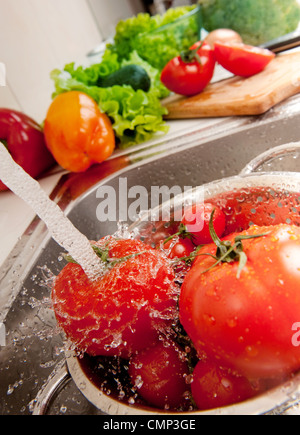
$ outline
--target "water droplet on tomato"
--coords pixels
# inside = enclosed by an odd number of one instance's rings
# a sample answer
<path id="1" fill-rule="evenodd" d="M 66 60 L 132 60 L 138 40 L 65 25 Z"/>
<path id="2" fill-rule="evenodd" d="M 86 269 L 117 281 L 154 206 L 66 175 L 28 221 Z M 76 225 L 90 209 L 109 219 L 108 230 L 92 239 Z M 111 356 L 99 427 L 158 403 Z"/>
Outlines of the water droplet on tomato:
<path id="1" fill-rule="evenodd" d="M 229 391 L 232 390 L 232 384 L 228 379 L 224 378 L 222 378 L 221 383 L 224 388 Z"/>
<path id="2" fill-rule="evenodd" d="M 227 324 L 229 327 L 230 328 L 235 328 L 237 325 L 237 320 L 239 319 L 235 318 L 231 318 L 233 319 L 228 319 Z"/>
<path id="3" fill-rule="evenodd" d="M 254 346 L 247 346 L 246 349 L 246 351 L 249 357 L 253 358 L 257 356 L 259 352 L 258 351 Z"/>
<path id="4" fill-rule="evenodd" d="M 208 326 L 215 326 L 216 324 L 216 320 L 213 316 L 205 314 L 203 317 L 203 318 L 205 322 Z"/>
<path id="5" fill-rule="evenodd" d="M 134 405 L 135 404 L 135 400 L 134 397 L 132 397 L 128 399 L 129 406 L 130 405 Z"/>

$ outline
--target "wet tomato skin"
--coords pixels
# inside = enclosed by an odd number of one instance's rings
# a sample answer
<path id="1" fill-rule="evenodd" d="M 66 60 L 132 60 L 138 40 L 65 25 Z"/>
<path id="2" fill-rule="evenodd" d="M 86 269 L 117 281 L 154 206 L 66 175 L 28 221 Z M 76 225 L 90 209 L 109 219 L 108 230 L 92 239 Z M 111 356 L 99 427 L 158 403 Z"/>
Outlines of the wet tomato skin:
<path id="1" fill-rule="evenodd" d="M 192 394 L 194 400 L 199 410 L 209 410 L 227 406 L 244 401 L 258 394 L 259 389 L 253 387 L 247 378 L 235 375 L 223 368 L 218 367 L 215 363 L 209 362 L 199 361 L 193 373 Z"/>
<path id="2" fill-rule="evenodd" d="M 174 240 L 171 240 L 167 242 L 167 243 L 163 245 L 163 249 L 168 252 L 169 250 L 168 257 L 171 259 L 179 259 L 189 257 L 193 251 L 194 251 L 195 247 L 190 239 L 186 238 L 184 239 L 179 239 L 174 245 Z"/>
<path id="3" fill-rule="evenodd" d="M 300 347 L 295 347 L 292 342 L 292 327 L 296 319 L 300 319 L 300 228 L 284 224 L 271 227 L 252 227 L 241 234 L 250 235 L 268 233 L 266 236 L 242 242 L 248 261 L 238 279 L 238 262 L 220 264 L 207 271 L 215 263 L 215 259 L 207 255 L 203 256 L 199 255 L 184 281 L 180 297 L 180 318 L 183 326 L 200 354 L 208 355 L 225 366 L 237 371 L 248 378 L 270 378 L 295 372 L 300 366 Z M 216 249 L 214 244 L 202 248 L 199 253 L 215 255 Z M 230 241 L 234 240 L 235 235 L 227 236 Z"/>
<path id="4" fill-rule="evenodd" d="M 132 384 L 137 387 L 137 392 L 150 404 L 158 408 L 164 409 L 166 407 L 169 409 L 175 409 L 185 404 L 190 387 L 186 381 L 189 374 L 189 369 L 187 363 L 184 358 L 184 354 L 175 342 L 170 340 L 166 340 L 157 343 L 154 347 L 144 350 L 131 359 L 130 364 L 129 372 Z"/>
<path id="5" fill-rule="evenodd" d="M 125 259 L 107 271 L 104 276 L 94 282 L 90 282 L 79 265 L 70 263 L 66 266 L 55 280 L 52 292 L 53 306 L 57 320 L 69 339 L 77 349 L 92 356 L 120 356 L 127 359 L 134 353 L 141 350 L 157 341 L 158 333 L 172 323 L 177 312 L 177 306 L 178 289 L 174 282 L 175 278 L 174 272 L 165 256 L 158 251 L 136 240 L 127 240 L 109 239 L 95 243 L 98 247 L 103 248 L 109 246 L 109 256 L 113 259 Z"/>
<path id="6" fill-rule="evenodd" d="M 186 231 L 192 235 L 192 242 L 196 245 L 208 244 L 212 242 L 212 238 L 210 233 L 209 224 L 212 214 L 214 211 L 213 225 L 216 232 L 219 237 L 222 237 L 225 229 L 226 223 L 226 219 L 225 215 L 222 210 L 218 207 L 210 203 L 205 203 L 203 204 L 196 204 L 191 207 L 186 211 L 182 220 L 182 225 L 186 226 Z"/>

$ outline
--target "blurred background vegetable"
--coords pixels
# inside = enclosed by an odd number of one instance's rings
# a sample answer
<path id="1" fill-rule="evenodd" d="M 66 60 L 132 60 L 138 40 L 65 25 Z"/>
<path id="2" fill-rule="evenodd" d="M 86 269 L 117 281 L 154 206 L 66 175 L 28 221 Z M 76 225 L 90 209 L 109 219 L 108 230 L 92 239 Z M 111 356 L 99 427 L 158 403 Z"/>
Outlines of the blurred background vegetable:
<path id="1" fill-rule="evenodd" d="M 168 61 L 177 56 L 183 50 L 187 49 L 200 39 L 201 19 L 200 10 L 194 6 L 182 6 L 184 7 L 171 8 L 163 15 L 158 14 L 153 16 L 146 14 L 139 14 L 135 17 L 120 22 L 116 28 L 116 34 L 114 38 L 114 42 L 110 47 L 112 51 L 116 53 L 120 61 L 127 59 L 132 51 L 136 50 L 140 57 L 156 68 L 162 70 Z"/>
<path id="2" fill-rule="evenodd" d="M 234 42 L 241 43 L 243 42 L 241 36 L 236 32 L 230 29 L 218 29 L 211 32 L 206 36 L 205 40 L 213 49 L 214 47 L 215 42 L 232 43 Z"/>
<path id="3" fill-rule="evenodd" d="M 30 175 L 34 178 L 37 178 L 54 165 L 55 161 L 52 155 L 48 150 L 45 143 L 44 136 L 41 126 L 34 121 L 34 120 L 23 113 L 10 109 L 2 108 L 0 111 L 0 139 L 6 146 L 15 161 Z M 0 181 L 0 191 L 4 190 L 8 190 L 6 186 Z"/>
<path id="4" fill-rule="evenodd" d="M 86 170 L 92 165 L 96 163 L 101 163 L 111 156 L 115 148 L 115 138 L 111 123 L 107 115 L 101 112 L 96 102 L 84 93 L 73 91 L 62 94 L 55 98 L 50 107 L 45 121 L 44 132 L 47 146 L 54 156 L 57 162 L 65 169 L 75 172 L 81 172 Z"/>
<path id="5" fill-rule="evenodd" d="M 256 46 L 296 30 L 300 19 L 300 7 L 297 0 L 206 0 L 198 0 L 202 8 L 203 27 L 209 32 L 221 28 L 229 28 L 234 30 L 240 34 L 244 43 Z"/>

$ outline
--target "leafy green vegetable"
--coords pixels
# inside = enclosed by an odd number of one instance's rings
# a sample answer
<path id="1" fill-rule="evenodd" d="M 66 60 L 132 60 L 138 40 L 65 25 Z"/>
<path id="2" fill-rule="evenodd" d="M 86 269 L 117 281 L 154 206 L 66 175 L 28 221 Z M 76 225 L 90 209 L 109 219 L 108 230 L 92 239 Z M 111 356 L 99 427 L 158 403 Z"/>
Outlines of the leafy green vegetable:
<path id="1" fill-rule="evenodd" d="M 300 7 L 297 0 L 202 0 L 198 0 L 202 7 L 203 26 L 209 32 L 218 28 L 230 28 L 238 32 L 242 37 L 245 43 L 253 45 L 259 45 L 273 39 L 293 31 L 297 28 L 300 18 Z"/>
<path id="2" fill-rule="evenodd" d="M 143 142 L 152 138 L 155 133 L 167 133 L 168 127 L 163 120 L 163 116 L 166 112 L 157 96 L 158 94 L 155 89 L 147 93 L 141 90 L 135 91 L 129 86 L 114 86 L 110 88 L 101 88 L 86 83 L 87 79 L 83 74 L 84 68 L 75 69 L 73 64 L 69 64 L 65 71 L 55 70 L 51 73 L 51 78 L 54 80 L 56 91 L 53 97 L 63 92 L 75 90 L 83 92 L 93 98 L 99 105 L 101 110 L 110 117 L 116 136 L 119 140 L 119 148 L 126 148 L 135 144 Z M 77 73 L 81 80 L 76 78 Z"/>
<path id="3" fill-rule="evenodd" d="M 136 51 L 138 55 L 153 66 L 161 71 L 168 61 L 177 56 L 182 50 L 186 50 L 192 45 L 199 40 L 200 34 L 200 22 L 201 16 L 195 6 L 186 6 L 169 9 L 164 15 L 156 15 L 152 17 L 148 14 L 140 14 L 125 21 L 121 21 L 117 26 L 114 42 L 110 47 L 113 52 L 117 54 L 119 60 L 128 59 L 132 51 Z M 190 14 L 187 18 L 184 16 Z"/>
<path id="4" fill-rule="evenodd" d="M 117 55 L 112 53 L 110 50 L 106 50 L 103 56 L 101 63 L 95 64 L 89 67 L 85 68 L 81 66 L 75 69 L 75 64 L 71 63 L 65 66 L 64 71 L 69 72 L 70 75 L 77 80 L 89 86 L 96 85 L 100 78 L 104 78 L 120 69 L 121 65 L 117 58 Z"/>
<path id="5" fill-rule="evenodd" d="M 162 117 L 167 111 L 160 103 L 155 92 L 151 92 L 146 93 L 141 90 L 133 91 L 131 87 L 119 86 L 114 86 L 113 88 L 101 89 L 100 104 L 101 109 L 106 113 L 114 120 L 113 127 L 116 133 L 116 136 L 120 138 L 121 142 L 120 148 L 126 148 L 134 144 L 143 142 L 151 138 L 154 133 L 161 132 L 167 133 L 169 127 L 163 122 Z"/>

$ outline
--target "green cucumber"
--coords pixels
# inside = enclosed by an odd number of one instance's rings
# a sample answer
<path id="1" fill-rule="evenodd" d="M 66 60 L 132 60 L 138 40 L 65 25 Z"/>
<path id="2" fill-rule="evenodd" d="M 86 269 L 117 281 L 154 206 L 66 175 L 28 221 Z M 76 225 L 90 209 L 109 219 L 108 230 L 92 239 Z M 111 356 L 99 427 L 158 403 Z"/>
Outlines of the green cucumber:
<path id="1" fill-rule="evenodd" d="M 128 65 L 123 67 L 119 70 L 104 78 L 102 78 L 98 81 L 97 85 L 104 88 L 111 87 L 117 85 L 121 86 L 125 85 L 129 85 L 136 91 L 140 89 L 146 92 L 150 91 L 151 84 L 151 80 L 145 69 L 137 65 Z"/>

